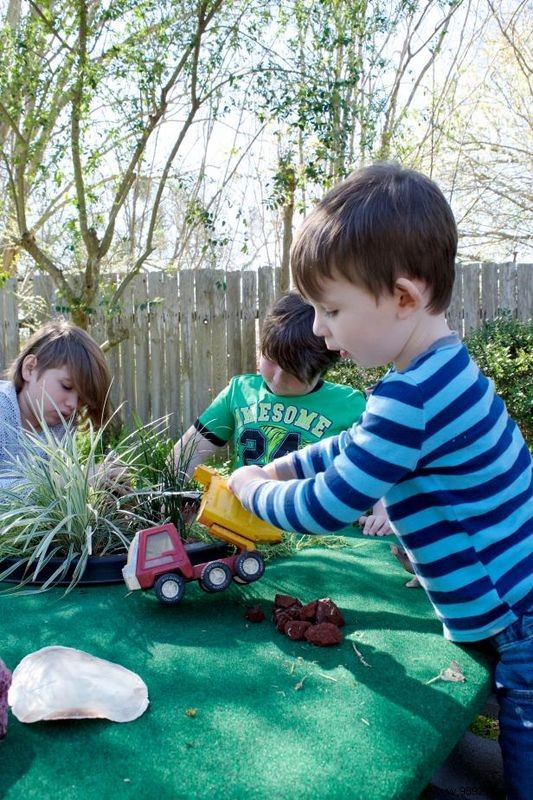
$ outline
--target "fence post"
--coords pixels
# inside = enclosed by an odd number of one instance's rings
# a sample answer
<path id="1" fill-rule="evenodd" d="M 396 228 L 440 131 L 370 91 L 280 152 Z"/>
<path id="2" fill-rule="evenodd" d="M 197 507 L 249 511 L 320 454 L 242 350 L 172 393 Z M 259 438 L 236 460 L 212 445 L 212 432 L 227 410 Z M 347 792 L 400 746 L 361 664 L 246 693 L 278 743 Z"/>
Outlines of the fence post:
<path id="1" fill-rule="evenodd" d="M 182 410 L 180 394 L 180 374 L 181 370 L 180 347 L 180 334 L 179 327 L 180 309 L 178 287 L 179 273 L 174 276 L 165 276 L 164 284 L 165 288 L 164 294 L 166 301 L 163 310 L 163 316 L 165 332 L 165 349 L 167 392 L 165 411 L 168 415 L 169 433 L 175 440 L 182 431 Z"/>
<path id="2" fill-rule="evenodd" d="M 182 406 L 180 423 L 183 429 L 187 429 L 191 425 L 198 412 L 193 411 L 193 397 L 196 374 L 196 367 L 193 354 L 194 348 L 194 331 L 196 311 L 195 306 L 195 295 L 194 270 L 183 270 L 179 274 L 180 337 L 181 388 L 182 396 Z"/>
<path id="3" fill-rule="evenodd" d="M 274 300 L 275 290 L 275 278 L 274 271 L 268 267 L 260 267 L 258 270 L 258 299 L 257 306 L 258 308 L 259 332 L 261 332 L 264 320 L 267 313 Z"/>
<path id="4" fill-rule="evenodd" d="M 498 307 L 498 264 L 494 263 L 487 263 L 482 265 L 481 272 L 481 316 L 482 320 L 491 319 L 496 315 Z"/>
<path id="5" fill-rule="evenodd" d="M 226 328 L 228 356 L 227 361 L 228 379 L 240 373 L 242 368 L 241 321 L 241 312 L 242 308 L 241 293 L 241 281 L 242 273 L 239 271 L 231 271 L 226 273 L 227 288 L 226 299 Z"/>
<path id="6" fill-rule="evenodd" d="M 1 326 L 0 335 L 0 356 L 1 360 L 0 367 L 2 372 L 9 367 L 10 363 L 17 357 L 19 350 L 18 304 L 17 293 L 17 278 L 9 278 L 4 284 L 1 291 L 0 306 L 0 322 Z"/>
<path id="7" fill-rule="evenodd" d="M 162 318 L 160 273 L 153 272 L 148 274 L 149 326 L 150 357 L 149 361 L 150 375 L 150 391 L 151 407 L 150 411 L 152 420 L 158 420 L 163 414 L 163 394 L 165 383 L 165 373 L 163 345 L 163 323 Z"/>
<path id="8" fill-rule="evenodd" d="M 531 319 L 533 315 L 533 263 L 516 264 L 517 307 L 517 315 L 519 319 Z"/>
<path id="9" fill-rule="evenodd" d="M 211 361 L 212 365 L 211 378 L 211 400 L 224 388 L 228 380 L 227 362 L 228 358 L 228 347 L 226 339 L 226 291 L 227 285 L 225 271 L 217 269 L 213 271 L 211 331 Z"/>
<path id="10" fill-rule="evenodd" d="M 257 369 L 256 319 L 257 309 L 257 273 L 249 270 L 242 272 L 242 320 L 241 335 L 242 357 L 243 355 L 241 372 L 246 373 L 255 373 Z"/>
<path id="11" fill-rule="evenodd" d="M 470 330 L 478 327 L 480 323 L 480 286 L 479 263 L 473 263 L 464 265 L 463 280 L 463 294 L 464 326 L 463 335 L 466 335 Z"/>
<path id="12" fill-rule="evenodd" d="M 463 287 L 463 264 L 457 263 L 455 278 L 450 304 L 446 313 L 448 324 L 451 330 L 456 331 L 461 338 L 463 334 Z"/>
<path id="13" fill-rule="evenodd" d="M 512 262 L 508 262 L 500 265 L 500 291 L 499 296 L 500 300 L 499 305 L 499 310 L 509 310 L 513 316 L 516 316 L 517 303 L 516 300 L 516 264 Z"/>

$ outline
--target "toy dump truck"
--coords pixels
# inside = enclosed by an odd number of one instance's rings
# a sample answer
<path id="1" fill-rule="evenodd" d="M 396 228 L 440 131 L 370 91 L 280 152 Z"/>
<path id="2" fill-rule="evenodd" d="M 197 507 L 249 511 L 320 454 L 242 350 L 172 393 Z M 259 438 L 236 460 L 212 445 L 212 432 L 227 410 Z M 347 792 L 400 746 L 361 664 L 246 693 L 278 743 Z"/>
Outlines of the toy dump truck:
<path id="1" fill-rule="evenodd" d="M 123 570 L 123 577 L 130 590 L 153 588 L 158 599 L 165 604 L 177 604 L 184 596 L 187 582 L 197 580 L 204 591 L 219 592 L 228 588 L 232 582 L 249 583 L 261 578 L 265 569 L 263 557 L 254 549 L 257 543 L 278 543 L 281 539 L 281 531 L 246 511 L 227 486 L 226 481 L 214 469 L 201 465 L 195 471 L 193 477 L 205 487 L 197 516 L 197 522 L 206 526 L 212 536 L 222 541 L 219 545 L 200 542 L 188 543 L 183 542 L 174 524 L 168 523 L 138 531 L 130 545 L 127 563 Z"/>

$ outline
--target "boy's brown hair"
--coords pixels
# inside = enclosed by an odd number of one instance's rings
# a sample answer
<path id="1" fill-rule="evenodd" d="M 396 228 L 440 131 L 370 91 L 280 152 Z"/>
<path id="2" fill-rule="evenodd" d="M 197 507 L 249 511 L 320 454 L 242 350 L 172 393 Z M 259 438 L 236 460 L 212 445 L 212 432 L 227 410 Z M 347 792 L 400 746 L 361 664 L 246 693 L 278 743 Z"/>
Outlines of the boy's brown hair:
<path id="1" fill-rule="evenodd" d="M 446 310 L 450 301 L 455 274 L 455 259 L 457 247 L 457 228 L 451 208 L 437 185 L 424 175 L 391 162 L 379 162 L 355 172 L 329 191 L 304 222 L 292 250 L 292 272 L 296 286 L 306 296 L 319 299 L 323 280 L 340 276 L 372 293 L 377 300 L 384 293 L 393 294 L 396 279 L 400 276 L 423 280 L 431 290 L 430 312 L 439 313 Z"/>
<path id="2" fill-rule="evenodd" d="M 112 415 L 112 409 L 109 397 L 111 377 L 104 355 L 97 343 L 88 333 L 67 320 L 55 320 L 46 324 L 31 336 L 26 345 L 12 364 L 8 373 L 18 393 L 22 390 L 24 383 L 22 375 L 22 366 L 25 358 L 29 355 L 34 355 L 37 360 L 37 373 L 39 377 L 45 370 L 66 366 L 69 371 L 73 386 L 78 393 L 84 414 L 97 428 L 108 422 Z"/>
<path id="3" fill-rule="evenodd" d="M 267 314 L 262 327 L 260 345 L 262 354 L 271 361 L 277 364 L 288 373 L 305 383 L 310 384 L 327 370 L 339 357 L 339 353 L 327 349 L 324 339 L 313 334 L 314 309 L 296 292 L 288 292 L 277 299 Z"/>

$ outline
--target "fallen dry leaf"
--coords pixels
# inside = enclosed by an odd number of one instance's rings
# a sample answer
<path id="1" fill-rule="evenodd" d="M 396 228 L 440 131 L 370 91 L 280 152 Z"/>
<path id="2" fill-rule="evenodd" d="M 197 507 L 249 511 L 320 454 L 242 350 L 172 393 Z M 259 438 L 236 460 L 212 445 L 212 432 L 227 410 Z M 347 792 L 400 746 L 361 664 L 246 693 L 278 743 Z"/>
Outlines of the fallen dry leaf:
<path id="1" fill-rule="evenodd" d="M 442 669 L 438 675 L 426 682 L 426 686 L 439 679 L 448 682 L 465 682 L 465 677 L 458 662 L 453 660 L 449 667 Z"/>

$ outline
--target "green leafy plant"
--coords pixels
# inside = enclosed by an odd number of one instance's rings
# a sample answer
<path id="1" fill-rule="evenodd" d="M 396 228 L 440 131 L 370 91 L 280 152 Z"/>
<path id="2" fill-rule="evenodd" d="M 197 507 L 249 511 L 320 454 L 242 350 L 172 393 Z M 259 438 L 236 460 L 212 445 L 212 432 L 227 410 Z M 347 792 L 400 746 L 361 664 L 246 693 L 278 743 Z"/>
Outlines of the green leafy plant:
<path id="1" fill-rule="evenodd" d="M 47 425 L 42 423 L 42 438 L 30 431 L 23 439 L 23 454 L 12 458 L 8 468 L 17 479 L 9 489 L 3 489 L 0 494 L 0 560 L 9 558 L 11 563 L 7 566 L 3 562 L 0 580 L 4 580 L 23 566 L 25 573 L 18 586 L 41 580 L 43 570 L 55 557 L 60 559 L 59 565 L 42 583 L 43 590 L 66 579 L 69 571 L 73 569 L 67 591 L 74 587 L 82 576 L 90 556 L 127 552 L 132 530 L 149 521 L 131 508 L 122 505 L 120 497 L 114 493 L 114 483 L 105 470 L 97 466 L 104 430 L 87 429 L 90 445 L 88 452 L 82 455 L 75 432 L 67 429 L 61 442 L 57 441 Z"/>
<path id="2" fill-rule="evenodd" d="M 494 319 L 484 322 L 482 326 L 466 335 L 464 341 L 473 359 L 484 373 L 494 381 L 496 391 L 504 400 L 508 410 L 519 426 L 530 448 L 533 447 L 533 321 L 515 319 L 509 311 L 501 311 Z"/>
<path id="3" fill-rule="evenodd" d="M 184 507 L 190 499 L 182 492 L 194 492 L 194 486 L 188 474 L 189 463 L 194 450 L 194 441 L 182 448 L 177 462 L 173 454 L 174 440 L 169 434 L 168 417 L 144 425 L 138 418 L 134 420 L 134 429 L 115 444 L 115 452 L 117 459 L 125 464 L 130 477 L 131 489 L 130 497 L 134 502 L 137 512 L 157 522 L 166 521 L 174 523 L 182 535 L 186 535 L 188 526 L 184 513 Z"/>
<path id="4" fill-rule="evenodd" d="M 509 311 L 500 311 L 496 317 L 483 323 L 480 328 L 470 331 L 463 340 L 473 359 L 487 376 L 493 380 L 497 392 L 504 400 L 510 414 L 518 424 L 530 448 L 533 448 L 533 320 L 517 320 Z M 387 367 L 364 369 L 350 361 L 339 361 L 325 374 L 328 380 L 363 390 L 368 390 L 386 373 Z"/>
<path id="5" fill-rule="evenodd" d="M 68 581 L 67 591 L 71 590 L 80 580 L 91 556 L 126 553 L 133 534 L 140 528 L 172 521 L 185 536 L 189 527 L 184 518 L 182 492 L 191 488 L 187 470 L 190 453 L 184 448 L 179 464 L 170 457 L 172 446 L 166 418 L 144 426 L 138 421 L 134 430 L 114 440 L 115 450 L 108 451 L 109 430 L 96 430 L 89 425 L 81 431 L 67 430 L 59 443 L 44 421 L 41 435 L 29 432 L 21 439 L 22 455 L 12 457 L 4 473 L 11 472 L 17 481 L 0 491 L 0 582 L 23 570 L 23 576 L 15 588 L 24 587 L 31 583 L 40 583 L 39 591 Z"/>
<path id="6" fill-rule="evenodd" d="M 325 378 L 329 381 L 349 386 L 364 392 L 370 390 L 383 376 L 389 367 L 362 368 L 350 360 L 340 360 L 327 371 Z"/>

